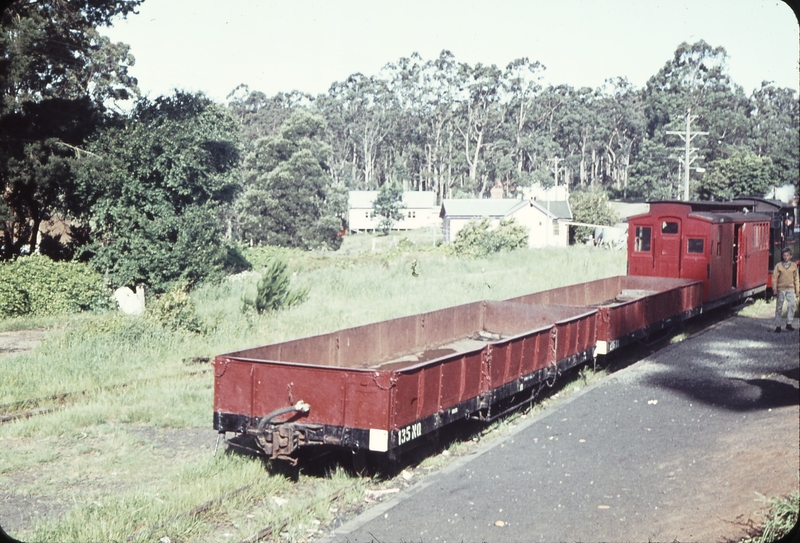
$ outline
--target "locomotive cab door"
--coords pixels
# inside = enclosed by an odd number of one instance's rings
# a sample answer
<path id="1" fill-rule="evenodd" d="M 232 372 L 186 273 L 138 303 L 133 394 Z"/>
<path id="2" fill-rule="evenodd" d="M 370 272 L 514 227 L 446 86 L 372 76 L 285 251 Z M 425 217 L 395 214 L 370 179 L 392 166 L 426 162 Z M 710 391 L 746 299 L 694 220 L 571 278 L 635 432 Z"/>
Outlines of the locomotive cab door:
<path id="1" fill-rule="evenodd" d="M 656 224 L 656 267 L 657 275 L 662 277 L 681 278 L 681 220 L 676 217 L 661 217 L 660 225 Z"/>
<path id="2" fill-rule="evenodd" d="M 741 224 L 735 224 L 734 227 L 733 246 L 732 265 L 732 288 L 737 289 L 740 282 L 739 272 L 740 268 L 740 258 L 742 258 L 744 246 L 743 247 L 744 239 L 744 233 Z"/>

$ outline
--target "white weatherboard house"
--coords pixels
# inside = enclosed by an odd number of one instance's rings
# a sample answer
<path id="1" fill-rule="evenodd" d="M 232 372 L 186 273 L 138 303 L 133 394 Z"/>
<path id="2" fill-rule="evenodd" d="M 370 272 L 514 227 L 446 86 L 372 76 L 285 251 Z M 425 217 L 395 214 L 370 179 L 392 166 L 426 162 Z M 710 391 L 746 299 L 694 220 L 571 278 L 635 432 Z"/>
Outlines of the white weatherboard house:
<path id="1" fill-rule="evenodd" d="M 529 232 L 528 245 L 532 248 L 551 246 L 567 246 L 569 242 L 568 222 L 572 220 L 572 214 L 568 202 L 563 200 L 550 202 L 530 199 L 521 200 L 515 199 L 452 199 L 443 201 L 440 212 L 443 223 L 444 242 L 453 241 L 460 230 L 470 221 L 488 217 L 493 227 L 497 226 L 502 219 L 514 218 L 517 224 L 527 227 Z"/>
<path id="2" fill-rule="evenodd" d="M 402 198 L 402 202 L 405 206 L 401 211 L 403 218 L 393 224 L 392 230 L 410 230 L 414 229 L 436 227 L 440 226 L 439 213 L 439 208 L 436 204 L 436 193 L 432 191 L 404 191 Z M 379 191 L 349 191 L 349 201 L 348 226 L 350 231 L 372 231 L 378 229 L 381 217 L 374 215 L 373 203 Z"/>

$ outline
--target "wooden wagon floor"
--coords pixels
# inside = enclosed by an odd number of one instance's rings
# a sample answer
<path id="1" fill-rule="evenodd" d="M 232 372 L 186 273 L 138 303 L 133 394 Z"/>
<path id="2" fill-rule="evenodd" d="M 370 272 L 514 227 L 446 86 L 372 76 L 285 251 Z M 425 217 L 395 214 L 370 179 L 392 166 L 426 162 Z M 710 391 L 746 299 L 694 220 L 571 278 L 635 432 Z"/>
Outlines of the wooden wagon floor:
<path id="1" fill-rule="evenodd" d="M 622 290 L 615 298 L 595 304 L 590 304 L 596 307 L 610 306 L 628 302 L 656 294 L 658 293 L 658 291 L 648 290 L 631 289 L 627 290 Z"/>
<path id="2" fill-rule="evenodd" d="M 418 352 L 404 355 L 369 367 L 385 371 L 400 370 L 424 362 L 446 356 L 451 354 L 468 352 L 480 349 L 490 341 L 496 341 L 506 336 L 498 334 L 480 331 L 469 337 L 464 338 Z"/>

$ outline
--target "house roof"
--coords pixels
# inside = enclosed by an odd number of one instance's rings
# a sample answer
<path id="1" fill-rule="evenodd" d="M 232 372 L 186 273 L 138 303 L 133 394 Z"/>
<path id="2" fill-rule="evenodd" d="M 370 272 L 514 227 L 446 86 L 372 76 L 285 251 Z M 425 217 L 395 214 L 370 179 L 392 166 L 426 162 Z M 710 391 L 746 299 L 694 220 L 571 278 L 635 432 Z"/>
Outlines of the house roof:
<path id="1" fill-rule="evenodd" d="M 436 193 L 432 191 L 404 191 L 402 201 L 406 208 L 425 208 L 430 209 L 436 207 Z M 371 209 L 379 191 L 349 191 L 348 205 L 350 209 L 357 208 L 367 208 Z"/>
<path id="2" fill-rule="evenodd" d="M 558 219 L 572 220 L 573 216 L 568 201 L 564 200 L 549 201 L 549 210 L 551 215 Z M 534 200 L 530 203 L 539 207 L 542 211 L 546 213 L 548 209 L 548 201 L 542 200 Z"/>
<path id="3" fill-rule="evenodd" d="M 515 199 L 443 199 L 440 216 L 463 217 L 504 217 L 514 211 L 523 201 Z"/>
<path id="4" fill-rule="evenodd" d="M 496 199 L 453 199 L 451 200 L 443 200 L 440 216 L 459 217 L 481 217 L 485 216 L 499 218 L 508 216 L 526 205 L 534 206 L 547 216 L 548 210 L 548 202 L 540 200 Z M 567 201 L 550 201 L 549 206 L 550 216 L 557 219 L 572 219 L 572 213 Z"/>

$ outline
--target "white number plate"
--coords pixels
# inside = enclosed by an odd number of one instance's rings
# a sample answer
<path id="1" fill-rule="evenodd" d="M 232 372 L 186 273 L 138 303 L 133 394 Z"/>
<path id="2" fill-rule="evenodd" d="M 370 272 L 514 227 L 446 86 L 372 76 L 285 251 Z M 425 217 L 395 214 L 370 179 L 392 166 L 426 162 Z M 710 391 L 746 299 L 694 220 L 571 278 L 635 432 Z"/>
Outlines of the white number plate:
<path id="1" fill-rule="evenodd" d="M 415 423 L 400 429 L 398 433 L 398 445 L 402 445 L 408 442 L 421 436 L 422 433 L 421 428 L 421 422 L 417 422 Z"/>

